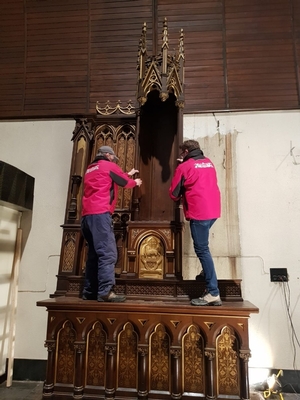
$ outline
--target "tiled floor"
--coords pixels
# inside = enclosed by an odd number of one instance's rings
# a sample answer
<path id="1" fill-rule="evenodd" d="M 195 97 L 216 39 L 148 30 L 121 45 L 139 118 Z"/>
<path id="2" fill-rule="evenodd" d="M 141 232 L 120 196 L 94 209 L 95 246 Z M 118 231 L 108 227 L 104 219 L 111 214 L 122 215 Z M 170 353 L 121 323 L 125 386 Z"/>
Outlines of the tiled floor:
<path id="1" fill-rule="evenodd" d="M 6 381 L 0 385 L 0 400 L 42 400 L 43 382 L 21 381 L 13 381 L 11 387 L 6 387 Z M 284 393 L 283 396 L 284 400 L 300 400 L 300 393 L 294 393 L 296 394 L 288 393 Z M 250 396 L 250 400 L 264 400 L 263 393 L 255 391 L 251 391 Z M 280 400 L 280 397 L 274 395 L 268 399 L 272 400 Z"/>

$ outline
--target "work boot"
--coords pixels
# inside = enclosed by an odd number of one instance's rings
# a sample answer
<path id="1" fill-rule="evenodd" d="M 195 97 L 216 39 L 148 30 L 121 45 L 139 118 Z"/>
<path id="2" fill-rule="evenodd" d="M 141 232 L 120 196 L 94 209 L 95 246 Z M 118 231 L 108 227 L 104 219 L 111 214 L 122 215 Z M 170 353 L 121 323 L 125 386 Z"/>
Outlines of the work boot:
<path id="1" fill-rule="evenodd" d="M 112 291 L 110 291 L 107 295 L 103 296 L 98 296 L 98 302 L 123 302 L 126 300 L 126 296 L 124 295 L 119 295 L 115 293 Z"/>
<path id="2" fill-rule="evenodd" d="M 195 277 L 196 281 L 205 281 L 204 271 L 203 270 L 199 273 L 201 274 L 199 274 Z"/>
<path id="3" fill-rule="evenodd" d="M 209 293 L 205 293 L 203 296 L 203 297 L 196 298 L 191 300 L 191 305 L 198 306 L 221 306 L 222 304 L 222 302 L 219 295 L 215 296 L 214 296 Z"/>
<path id="4" fill-rule="evenodd" d="M 83 300 L 97 300 L 97 295 L 87 294 L 83 294 L 82 297 Z"/>

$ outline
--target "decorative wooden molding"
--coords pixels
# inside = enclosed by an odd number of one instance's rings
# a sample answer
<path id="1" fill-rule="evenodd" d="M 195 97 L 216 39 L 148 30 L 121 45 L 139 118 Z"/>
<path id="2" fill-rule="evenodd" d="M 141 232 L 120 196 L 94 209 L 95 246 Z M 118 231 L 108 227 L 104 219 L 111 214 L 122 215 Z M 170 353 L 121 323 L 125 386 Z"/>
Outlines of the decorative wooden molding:
<path id="1" fill-rule="evenodd" d="M 107 101 L 105 106 L 101 108 L 99 101 L 97 101 L 96 106 L 96 110 L 98 114 L 105 116 L 109 116 L 114 114 L 129 115 L 134 115 L 135 113 L 135 108 L 132 104 L 132 100 L 129 100 L 126 107 L 122 107 L 121 105 L 121 101 L 119 100 L 116 105 L 117 106 L 112 106 L 110 105 L 110 101 Z"/>
<path id="2" fill-rule="evenodd" d="M 148 93 L 153 90 L 158 90 L 160 98 L 163 102 L 167 100 L 169 96 L 169 93 L 173 93 L 177 100 L 176 105 L 182 109 L 184 106 L 183 84 L 184 78 L 184 63 L 185 59 L 184 52 L 184 38 L 183 29 L 181 29 L 180 34 L 178 50 L 178 55 L 169 55 L 168 32 L 167 20 L 165 17 L 163 28 L 161 54 L 148 56 L 147 54 L 146 39 L 146 32 L 147 30 L 146 23 L 144 23 L 140 40 L 139 46 L 137 67 L 138 73 L 138 84 L 137 99 L 141 107 L 146 103 Z"/>

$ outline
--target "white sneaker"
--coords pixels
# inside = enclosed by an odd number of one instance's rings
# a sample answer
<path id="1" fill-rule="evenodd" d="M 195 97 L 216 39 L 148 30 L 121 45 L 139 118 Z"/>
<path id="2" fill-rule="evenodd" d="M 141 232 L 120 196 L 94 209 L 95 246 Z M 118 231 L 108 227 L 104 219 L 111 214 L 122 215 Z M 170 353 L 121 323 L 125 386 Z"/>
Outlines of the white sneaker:
<path id="1" fill-rule="evenodd" d="M 194 299 L 191 300 L 191 305 L 200 306 L 221 306 L 222 304 L 222 302 L 219 295 L 215 296 L 211 295 L 210 293 L 206 293 L 201 297 Z"/>

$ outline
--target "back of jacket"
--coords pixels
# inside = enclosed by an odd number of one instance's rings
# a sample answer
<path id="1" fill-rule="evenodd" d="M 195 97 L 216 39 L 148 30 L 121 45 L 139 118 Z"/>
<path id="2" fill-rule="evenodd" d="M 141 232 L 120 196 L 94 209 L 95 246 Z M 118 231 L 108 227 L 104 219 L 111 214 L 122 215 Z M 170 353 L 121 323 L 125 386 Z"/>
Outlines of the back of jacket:
<path id="1" fill-rule="evenodd" d="M 176 201 L 182 198 L 184 213 L 187 220 L 193 219 L 198 220 L 205 220 L 219 218 L 221 213 L 221 203 L 220 192 L 217 181 L 216 169 L 210 159 L 204 157 L 197 159 L 191 157 L 184 161 L 176 168 L 169 192 L 171 198 Z"/>
<path id="2" fill-rule="evenodd" d="M 82 216 L 94 214 L 101 214 L 106 212 L 113 213 L 116 205 L 118 194 L 118 186 L 126 188 L 132 188 L 136 186 L 136 182 L 125 173 L 122 170 L 118 165 L 102 157 L 102 158 L 93 163 L 88 167 L 84 177 L 84 185 L 82 203 Z"/>

